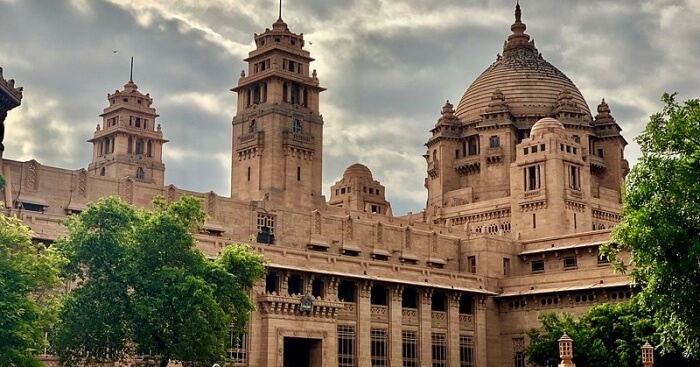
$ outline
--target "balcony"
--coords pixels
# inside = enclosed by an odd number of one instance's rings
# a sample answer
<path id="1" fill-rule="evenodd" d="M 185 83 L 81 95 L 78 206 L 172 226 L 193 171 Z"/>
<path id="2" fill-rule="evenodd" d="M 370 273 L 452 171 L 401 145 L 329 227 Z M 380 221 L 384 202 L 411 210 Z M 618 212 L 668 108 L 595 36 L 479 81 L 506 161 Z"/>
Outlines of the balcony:
<path id="1" fill-rule="evenodd" d="M 480 167 L 481 159 L 479 155 L 471 155 L 460 159 L 455 162 L 454 168 L 463 176 L 475 174 L 480 172 Z"/>
<path id="2" fill-rule="evenodd" d="M 428 162 L 428 166 L 427 171 L 429 177 L 433 179 L 439 176 L 439 160 L 435 159 L 435 160 Z"/>
<path id="3" fill-rule="evenodd" d="M 311 135 L 304 134 L 285 131 L 283 134 L 283 145 L 287 148 L 293 148 L 311 152 L 315 152 L 315 138 Z"/>
<path id="4" fill-rule="evenodd" d="M 594 173 L 599 174 L 604 172 L 606 168 L 605 162 L 604 162 L 603 158 L 599 157 L 595 155 L 591 155 L 589 156 L 590 160 L 590 164 L 591 172 Z"/>
<path id="5" fill-rule="evenodd" d="M 264 143 L 264 133 L 265 132 L 261 131 L 245 134 L 238 137 L 238 143 L 236 147 L 236 152 L 240 153 L 254 148 L 261 148 Z"/>
<path id="6" fill-rule="evenodd" d="M 337 301 L 330 301 L 319 298 L 313 299 L 311 311 L 301 311 L 300 309 L 302 296 L 298 295 L 291 296 L 285 295 L 279 295 L 275 293 L 267 293 L 257 295 L 258 309 L 263 316 L 274 317 L 286 317 L 293 316 L 298 317 L 304 315 L 316 318 L 327 318 L 336 319 L 340 311 L 344 309 L 345 303 Z"/>
<path id="7" fill-rule="evenodd" d="M 487 164 L 492 164 L 501 163 L 503 159 L 503 148 L 501 147 L 494 147 L 490 148 L 486 148 L 486 158 Z"/>

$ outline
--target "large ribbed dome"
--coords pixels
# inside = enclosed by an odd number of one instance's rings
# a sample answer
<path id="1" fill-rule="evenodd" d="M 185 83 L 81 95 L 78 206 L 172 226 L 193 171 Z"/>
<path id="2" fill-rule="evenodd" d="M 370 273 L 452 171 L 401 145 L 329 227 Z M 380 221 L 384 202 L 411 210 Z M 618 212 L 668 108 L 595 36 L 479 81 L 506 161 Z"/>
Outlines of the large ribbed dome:
<path id="1" fill-rule="evenodd" d="M 355 177 L 360 177 L 372 181 L 373 177 L 371 172 L 368 167 L 362 164 L 357 163 L 348 167 L 345 171 L 343 175 L 343 179 L 347 179 Z"/>
<path id="2" fill-rule="evenodd" d="M 481 119 L 481 114 L 485 112 L 491 102 L 495 92 L 500 92 L 511 113 L 517 116 L 529 115 L 548 116 L 557 104 L 559 94 L 565 90 L 569 92 L 578 108 L 590 115 L 590 111 L 586 102 L 579 90 L 570 79 L 555 67 L 541 57 L 528 35 L 524 33 L 526 26 L 520 19 L 520 9 L 518 4 L 516 8 L 516 21 L 511 27 L 513 34 L 509 36 L 504 46 L 503 54 L 471 84 L 461 99 L 456 110 L 456 115 L 464 124 Z"/>

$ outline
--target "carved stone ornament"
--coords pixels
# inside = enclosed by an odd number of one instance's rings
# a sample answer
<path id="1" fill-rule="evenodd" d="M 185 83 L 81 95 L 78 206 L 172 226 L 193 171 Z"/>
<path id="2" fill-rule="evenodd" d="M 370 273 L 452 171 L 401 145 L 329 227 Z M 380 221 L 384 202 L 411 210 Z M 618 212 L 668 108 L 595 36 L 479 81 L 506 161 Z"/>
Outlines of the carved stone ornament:
<path id="1" fill-rule="evenodd" d="M 302 296 L 300 300 L 300 306 L 299 310 L 302 312 L 311 312 L 313 308 L 313 297 L 307 294 L 307 295 Z"/>

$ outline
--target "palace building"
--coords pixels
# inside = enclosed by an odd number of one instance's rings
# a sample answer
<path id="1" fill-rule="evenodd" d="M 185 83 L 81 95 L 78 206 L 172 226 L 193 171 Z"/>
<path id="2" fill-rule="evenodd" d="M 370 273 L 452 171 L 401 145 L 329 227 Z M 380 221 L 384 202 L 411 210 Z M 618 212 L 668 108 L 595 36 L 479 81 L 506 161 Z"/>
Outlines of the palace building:
<path id="1" fill-rule="evenodd" d="M 541 55 L 528 35 L 519 6 L 501 55 L 468 87 L 456 107 L 447 101 L 434 122 L 425 122 L 431 135 L 427 142 L 425 184 L 428 194 L 427 208 L 420 213 L 394 217 L 386 193 L 389 188 L 374 179 L 369 167 L 353 163 L 325 197 L 322 188 L 323 128 L 319 96 L 324 90 L 302 35 L 291 31 L 281 17 L 262 33 L 254 35 L 255 46 L 234 88 L 238 110 L 232 121 L 231 196 L 226 198 L 211 192 L 192 192 L 164 182 L 167 125 L 160 126 L 154 100 L 131 80 L 109 96 L 99 124 L 89 142 L 94 146 L 92 160 L 85 169 L 72 170 L 46 166 L 35 160 L 23 162 L 0 158 L 0 168 L 9 183 L 2 194 L 4 215 L 17 215 L 33 230 L 36 240 L 50 242 L 63 233 L 61 219 L 85 209 L 88 203 L 113 194 L 137 206 L 149 207 L 152 198 L 159 194 L 172 202 L 185 193 L 199 197 L 209 218 L 198 237 L 200 250 L 213 258 L 229 243 L 248 243 L 269 261 L 265 278 L 250 291 L 255 307 L 245 334 L 229 341 L 228 365 L 265 367 L 474 366 L 478 367 L 525 366 L 526 330 L 538 326 L 537 314 L 551 311 L 581 313 L 597 302 L 623 302 L 632 295 L 627 277 L 614 273 L 609 263 L 599 255 L 598 245 L 609 240 L 610 228 L 620 221 L 621 187 L 628 165 L 624 157 L 625 138 L 603 99 L 594 115 L 574 83 Z M 0 76 L 0 118 L 20 103 L 22 92 Z M 48 365 L 56 362 L 51 356 L 41 356 Z"/>

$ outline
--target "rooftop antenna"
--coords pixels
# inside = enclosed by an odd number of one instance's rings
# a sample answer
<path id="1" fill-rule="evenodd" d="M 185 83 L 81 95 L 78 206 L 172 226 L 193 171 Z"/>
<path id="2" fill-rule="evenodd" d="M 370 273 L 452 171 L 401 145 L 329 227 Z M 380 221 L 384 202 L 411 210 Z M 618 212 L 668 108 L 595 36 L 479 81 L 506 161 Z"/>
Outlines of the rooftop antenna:
<path id="1" fill-rule="evenodd" d="M 131 57 L 130 74 L 130 79 L 129 81 L 133 83 L 133 56 Z"/>
<path id="2" fill-rule="evenodd" d="M 282 20 L 282 0 L 280 0 L 279 9 L 279 20 Z"/>

